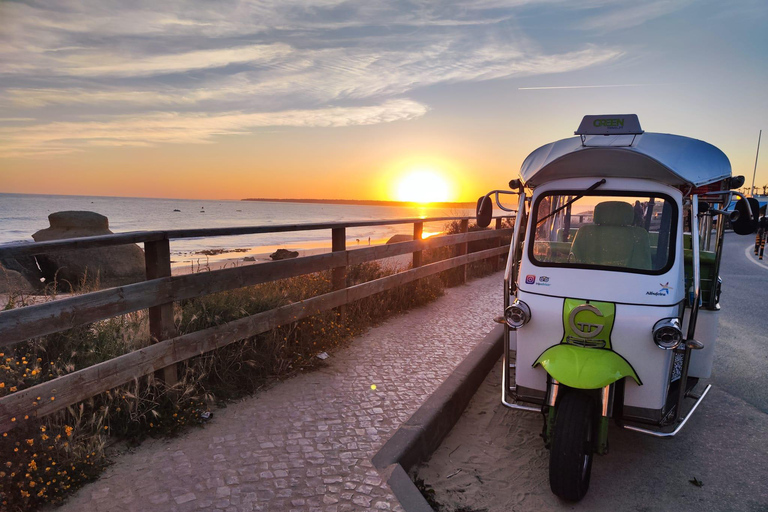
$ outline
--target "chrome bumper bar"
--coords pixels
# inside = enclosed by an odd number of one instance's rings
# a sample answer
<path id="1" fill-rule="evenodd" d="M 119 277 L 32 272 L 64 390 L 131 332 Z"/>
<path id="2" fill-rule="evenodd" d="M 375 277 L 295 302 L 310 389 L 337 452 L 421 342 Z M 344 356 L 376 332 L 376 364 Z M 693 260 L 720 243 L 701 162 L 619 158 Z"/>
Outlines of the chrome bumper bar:
<path id="1" fill-rule="evenodd" d="M 522 405 L 507 401 L 505 389 L 507 384 L 507 375 L 508 367 L 507 358 L 509 341 L 508 336 L 505 335 L 505 350 L 504 355 L 502 358 L 502 383 L 501 403 L 505 406 L 512 409 L 538 413 L 542 413 L 542 407 L 537 407 Z"/>
<path id="2" fill-rule="evenodd" d="M 627 425 L 623 425 L 623 428 L 633 431 L 638 432 L 656 437 L 666 438 L 673 437 L 680 432 L 688 420 L 693 414 L 699 405 L 711 388 L 711 385 L 707 385 L 701 396 L 697 400 L 688 414 L 684 417 L 676 428 L 671 432 L 663 432 Z"/>

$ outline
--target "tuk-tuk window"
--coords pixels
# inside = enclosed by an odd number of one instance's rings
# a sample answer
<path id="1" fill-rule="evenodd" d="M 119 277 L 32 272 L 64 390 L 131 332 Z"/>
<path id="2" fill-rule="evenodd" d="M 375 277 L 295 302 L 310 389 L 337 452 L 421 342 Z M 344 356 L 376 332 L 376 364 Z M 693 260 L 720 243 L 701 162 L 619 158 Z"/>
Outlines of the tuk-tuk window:
<path id="1" fill-rule="evenodd" d="M 529 247 L 530 260 L 541 266 L 558 266 L 578 268 L 595 268 L 653 274 L 665 273 L 671 266 L 674 256 L 674 243 L 677 225 L 677 208 L 673 200 L 666 196 L 638 196 L 614 195 L 604 192 L 581 196 L 579 192 L 558 192 L 540 196 L 535 203 L 532 213 L 532 243 Z"/>

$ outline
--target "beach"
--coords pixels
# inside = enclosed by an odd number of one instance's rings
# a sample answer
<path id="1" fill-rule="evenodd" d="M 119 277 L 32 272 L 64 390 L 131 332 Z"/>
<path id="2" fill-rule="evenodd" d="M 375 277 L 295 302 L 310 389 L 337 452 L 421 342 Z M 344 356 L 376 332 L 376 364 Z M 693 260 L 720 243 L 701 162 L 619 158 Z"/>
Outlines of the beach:
<path id="1" fill-rule="evenodd" d="M 272 261 L 270 255 L 280 248 L 298 252 L 298 258 L 331 252 L 331 247 L 316 244 L 316 246 L 304 247 L 289 247 L 285 246 L 257 247 L 245 252 L 226 252 L 211 256 L 195 254 L 191 255 L 187 258 L 172 261 L 172 275 L 181 275 L 204 271 L 210 271 L 222 269 L 264 263 Z M 380 264 L 392 269 L 404 269 L 411 263 L 412 257 L 411 253 L 377 260 Z M 347 250 L 353 250 L 369 246 L 366 245 L 347 246 Z M 380 245 L 386 243 L 386 240 L 378 240 L 374 244 L 372 240 L 371 245 Z"/>

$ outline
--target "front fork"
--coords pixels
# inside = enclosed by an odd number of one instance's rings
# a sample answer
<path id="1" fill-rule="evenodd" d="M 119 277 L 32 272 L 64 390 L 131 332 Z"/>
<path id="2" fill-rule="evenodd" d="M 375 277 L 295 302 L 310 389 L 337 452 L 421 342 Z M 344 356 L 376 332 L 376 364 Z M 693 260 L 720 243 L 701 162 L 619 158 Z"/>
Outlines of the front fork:
<path id="1" fill-rule="evenodd" d="M 608 453 L 608 427 L 613 401 L 614 385 L 609 385 L 599 389 L 599 397 L 600 415 L 597 425 L 598 430 L 597 437 L 596 453 L 603 455 Z M 549 376 L 549 382 L 547 398 L 544 410 L 545 424 L 543 435 L 546 447 L 550 448 L 555 423 L 558 397 L 563 391 L 563 386 L 553 378 Z"/>

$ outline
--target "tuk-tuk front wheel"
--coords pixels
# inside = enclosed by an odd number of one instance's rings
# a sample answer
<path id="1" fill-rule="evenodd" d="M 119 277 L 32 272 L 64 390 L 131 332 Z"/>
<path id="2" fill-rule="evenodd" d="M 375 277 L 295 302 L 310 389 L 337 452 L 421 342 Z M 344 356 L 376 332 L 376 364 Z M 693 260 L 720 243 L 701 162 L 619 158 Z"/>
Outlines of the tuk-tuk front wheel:
<path id="1" fill-rule="evenodd" d="M 550 486 L 553 493 L 564 500 L 579 501 L 586 495 L 589 486 L 592 462 L 595 449 L 595 404 L 590 396 L 577 390 L 570 390 L 561 398 L 557 408 L 551 443 L 549 472 Z"/>

